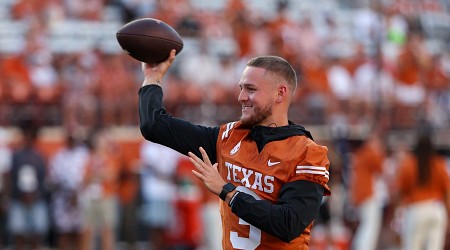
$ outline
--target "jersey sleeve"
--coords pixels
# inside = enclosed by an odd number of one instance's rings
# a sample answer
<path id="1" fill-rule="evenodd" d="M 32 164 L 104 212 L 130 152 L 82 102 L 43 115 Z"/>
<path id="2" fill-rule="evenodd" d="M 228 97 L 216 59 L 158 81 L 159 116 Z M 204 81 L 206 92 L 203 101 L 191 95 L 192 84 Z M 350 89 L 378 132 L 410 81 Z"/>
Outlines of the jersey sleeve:
<path id="1" fill-rule="evenodd" d="M 327 184 L 329 180 L 329 170 L 330 164 L 329 160 L 327 156 L 328 151 L 327 147 L 315 144 L 306 146 L 303 159 L 299 161 L 291 177 L 292 179 L 289 181 L 304 180 L 314 182 L 322 185 L 325 190 L 324 194 L 328 196 L 331 192 Z"/>

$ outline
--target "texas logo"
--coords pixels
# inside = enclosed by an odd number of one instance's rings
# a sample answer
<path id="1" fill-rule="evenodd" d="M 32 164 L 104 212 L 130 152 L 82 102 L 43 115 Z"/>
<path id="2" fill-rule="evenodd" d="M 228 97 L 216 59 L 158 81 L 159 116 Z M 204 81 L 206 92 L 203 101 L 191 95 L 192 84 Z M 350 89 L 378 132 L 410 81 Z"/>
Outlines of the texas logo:
<path id="1" fill-rule="evenodd" d="M 274 176 L 268 175 L 263 174 L 259 172 L 229 163 L 230 162 L 224 162 L 227 169 L 227 180 L 230 181 L 238 182 L 242 183 L 245 187 L 252 189 L 261 191 L 267 193 L 274 193 L 274 180 L 275 180 Z"/>

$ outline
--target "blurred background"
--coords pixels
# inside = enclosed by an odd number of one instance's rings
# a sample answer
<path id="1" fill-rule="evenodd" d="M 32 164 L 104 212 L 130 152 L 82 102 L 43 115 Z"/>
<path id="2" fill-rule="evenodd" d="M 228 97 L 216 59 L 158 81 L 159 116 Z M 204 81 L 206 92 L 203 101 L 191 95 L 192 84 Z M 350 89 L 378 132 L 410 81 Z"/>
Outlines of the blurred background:
<path id="1" fill-rule="evenodd" d="M 0 172 L 2 176 L 0 183 L 0 249 L 220 249 L 220 224 L 216 197 L 211 197 L 189 172 L 192 167 L 186 158 L 166 148 L 144 141 L 140 135 L 137 107 L 138 91 L 143 79 L 141 64 L 124 53 L 117 43 L 115 32 L 128 22 L 145 16 L 160 19 L 176 29 L 183 38 L 184 46 L 164 80 L 165 107 L 171 114 L 199 124 L 214 126 L 240 118 L 237 83 L 247 60 L 257 55 L 270 54 L 285 57 L 292 65 L 299 75 L 297 95 L 290 110 L 290 119 L 311 131 L 316 141 L 329 147 L 331 197 L 326 197 L 312 232 L 311 249 L 350 249 L 362 220 L 358 207 L 358 190 L 367 189 L 366 196 L 377 197 L 379 226 L 370 230 L 376 249 L 399 249 L 403 223 L 401 206 L 396 200 L 396 174 L 403 156 L 413 148 L 419 131 L 428 131 L 437 152 L 444 157 L 448 175 L 450 167 L 450 0 L 183 0 L 0 0 Z M 377 138 L 376 159 L 358 157 L 359 148 L 373 137 Z M 370 167 L 363 177 L 357 177 L 359 165 Z M 446 249 L 450 249 L 450 232 L 447 224 Z"/>

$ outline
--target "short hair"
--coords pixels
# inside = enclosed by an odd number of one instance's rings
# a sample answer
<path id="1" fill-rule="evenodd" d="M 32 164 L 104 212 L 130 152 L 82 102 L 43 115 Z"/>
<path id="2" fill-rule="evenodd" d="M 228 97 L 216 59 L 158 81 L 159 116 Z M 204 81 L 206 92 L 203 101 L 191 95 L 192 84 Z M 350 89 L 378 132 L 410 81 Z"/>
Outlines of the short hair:
<path id="1" fill-rule="evenodd" d="M 277 56 L 265 55 L 266 56 L 261 56 L 253 58 L 248 61 L 246 65 L 249 66 L 261 68 L 265 69 L 269 72 L 281 77 L 289 84 L 293 91 L 295 91 L 297 84 L 297 78 L 296 73 L 292 66 L 283 58 Z"/>

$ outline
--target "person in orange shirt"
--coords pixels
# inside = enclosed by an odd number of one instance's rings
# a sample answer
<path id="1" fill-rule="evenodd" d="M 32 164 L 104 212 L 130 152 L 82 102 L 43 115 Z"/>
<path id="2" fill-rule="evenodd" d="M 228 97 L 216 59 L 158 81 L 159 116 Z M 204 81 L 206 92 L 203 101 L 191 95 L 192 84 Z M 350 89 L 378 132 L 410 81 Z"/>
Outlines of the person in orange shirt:
<path id="1" fill-rule="evenodd" d="M 377 249 L 378 239 L 382 223 L 382 214 L 383 204 L 380 194 L 376 192 L 376 185 L 383 172 L 383 164 L 385 157 L 385 152 L 383 144 L 378 133 L 373 132 L 364 140 L 360 146 L 356 148 L 353 154 L 351 182 L 351 196 L 353 204 L 357 209 L 359 218 L 359 224 L 353 239 L 352 246 L 354 250 L 363 249 Z"/>
<path id="2" fill-rule="evenodd" d="M 172 226 L 168 231 L 168 241 L 170 241 L 169 248 L 167 249 L 176 249 L 193 250 L 198 249 L 202 246 L 206 249 L 212 249 L 205 245 L 203 245 L 203 241 L 209 234 L 209 232 L 205 234 L 203 227 L 202 207 L 203 209 L 202 198 L 201 185 L 200 181 L 193 176 L 191 172 L 193 165 L 188 159 L 183 157 L 179 159 L 175 170 L 176 198 L 174 202 L 174 217 L 176 226 Z M 215 200 L 218 204 L 218 199 Z"/>
<path id="3" fill-rule="evenodd" d="M 404 222 L 401 235 L 402 249 L 412 250 L 419 249 L 437 250 L 444 249 L 446 231 L 448 220 L 448 213 L 450 210 L 450 180 L 449 173 L 446 167 L 445 159 L 436 153 L 432 141 L 431 134 L 427 133 L 417 135 L 418 136 L 414 151 L 410 154 L 400 163 L 394 190 L 398 190 L 394 200 L 396 202 L 401 202 L 404 208 Z"/>
<path id="4" fill-rule="evenodd" d="M 410 127 L 414 125 L 418 115 L 417 113 L 419 106 L 423 105 L 426 99 L 427 92 L 425 86 L 426 78 L 426 71 L 430 66 L 431 58 L 425 47 L 425 40 L 423 36 L 413 32 L 409 32 L 406 44 L 400 49 L 393 72 L 395 82 L 394 89 L 394 122 L 397 127 Z"/>
<path id="5" fill-rule="evenodd" d="M 120 163 L 119 159 L 120 155 L 119 149 L 109 136 L 107 130 L 97 131 L 93 138 L 91 155 L 88 161 L 84 177 L 84 189 L 82 198 L 84 222 L 83 239 L 82 249 L 92 249 L 97 230 L 100 232 L 101 245 L 102 249 L 114 249 L 115 239 L 115 229 L 117 222 L 117 216 L 116 212 L 118 204 L 118 179 L 120 171 Z"/>
<path id="6" fill-rule="evenodd" d="M 246 5 L 244 1 L 240 0 L 232 0 L 227 3 L 224 11 L 226 20 L 230 23 L 230 25 L 234 39 L 237 43 L 238 49 L 237 53 L 240 58 L 243 58 L 250 55 L 252 48 L 252 44 L 251 40 L 254 31 L 252 22 L 247 14 Z"/>
<path id="7" fill-rule="evenodd" d="M 269 55 L 255 57 L 248 61 L 237 86 L 240 90 L 238 98 L 242 114 L 240 120 L 213 127 L 198 125 L 173 117 L 166 112 L 163 103 L 162 79 L 175 59 L 175 50 L 172 50 L 167 60 L 157 65 L 142 64 L 145 80 L 139 92 L 139 109 L 141 133 L 145 139 L 168 147 L 188 156 L 194 166 L 193 174 L 202 181 L 207 190 L 220 198 L 220 210 L 222 221 L 222 249 L 254 249 L 258 250 L 271 249 L 309 249 L 310 234 L 313 222 L 317 216 L 323 196 L 329 196 L 331 192 L 328 186 L 330 163 L 327 156 L 328 149 L 314 141 L 310 132 L 289 120 L 288 111 L 297 86 L 297 78 L 296 73 L 290 63 L 283 58 Z"/>

